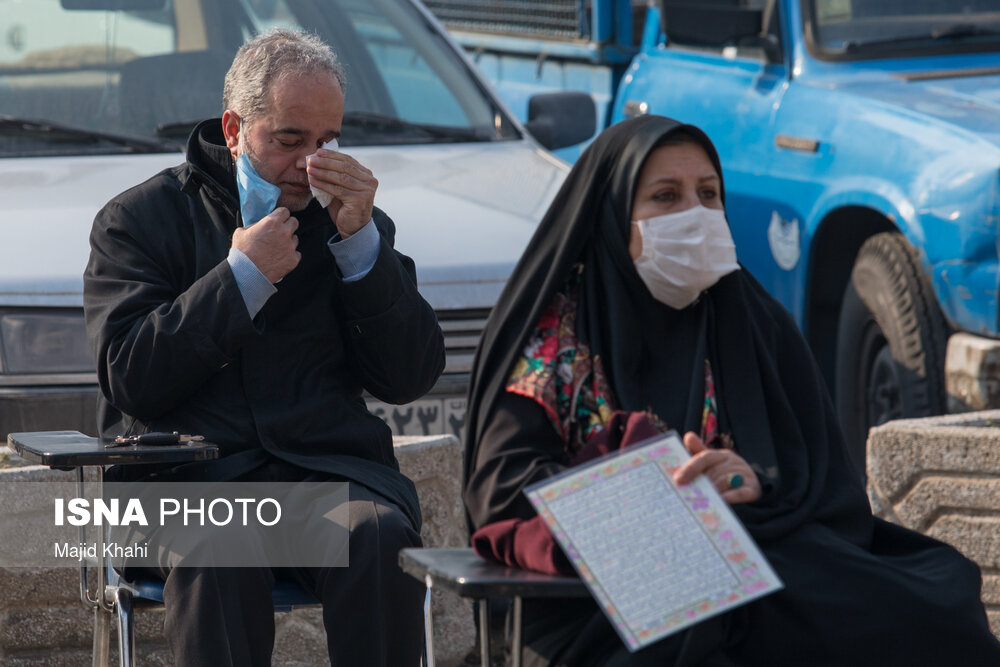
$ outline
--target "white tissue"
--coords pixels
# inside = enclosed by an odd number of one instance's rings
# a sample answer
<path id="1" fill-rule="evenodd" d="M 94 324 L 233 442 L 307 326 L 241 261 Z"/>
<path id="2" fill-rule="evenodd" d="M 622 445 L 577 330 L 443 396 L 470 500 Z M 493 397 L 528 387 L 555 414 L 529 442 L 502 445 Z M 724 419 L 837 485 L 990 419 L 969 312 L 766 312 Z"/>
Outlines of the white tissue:
<path id="1" fill-rule="evenodd" d="M 310 186 L 311 192 L 315 198 L 323 208 L 328 207 L 334 197 L 330 194 L 311 185 Z M 339 141 L 335 138 L 322 145 L 322 148 L 337 151 L 339 148 Z M 316 154 L 314 154 L 307 157 L 307 161 L 312 158 Z"/>

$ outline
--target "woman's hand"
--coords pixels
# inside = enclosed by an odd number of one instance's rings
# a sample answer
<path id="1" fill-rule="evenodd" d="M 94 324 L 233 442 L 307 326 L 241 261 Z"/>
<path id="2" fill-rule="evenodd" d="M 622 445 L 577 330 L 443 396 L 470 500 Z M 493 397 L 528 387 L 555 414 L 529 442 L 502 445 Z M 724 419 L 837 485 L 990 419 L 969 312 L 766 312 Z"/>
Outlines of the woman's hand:
<path id="1" fill-rule="evenodd" d="M 752 502 L 761 496 L 761 487 L 757 476 L 747 462 L 731 449 L 709 449 L 695 432 L 689 432 L 684 435 L 683 442 L 692 458 L 674 472 L 674 480 L 679 485 L 690 484 L 700 474 L 705 474 L 729 505 Z M 734 488 L 732 481 L 735 475 L 742 477 L 742 483 Z"/>

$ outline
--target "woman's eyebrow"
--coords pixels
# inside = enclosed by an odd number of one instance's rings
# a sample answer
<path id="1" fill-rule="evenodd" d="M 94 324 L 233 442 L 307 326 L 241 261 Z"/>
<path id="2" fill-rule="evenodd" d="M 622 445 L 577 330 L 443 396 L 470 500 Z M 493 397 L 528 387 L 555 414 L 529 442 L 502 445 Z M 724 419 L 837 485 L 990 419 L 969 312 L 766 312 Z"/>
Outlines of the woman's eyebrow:
<path id="1" fill-rule="evenodd" d="M 680 179 L 673 177 L 667 176 L 656 178 L 641 184 L 642 187 L 652 187 L 664 184 L 680 184 Z"/>
<path id="2" fill-rule="evenodd" d="M 641 187 L 653 187 L 665 184 L 671 184 L 676 185 L 681 183 L 681 179 L 671 176 L 665 176 L 663 177 L 659 177 L 641 185 Z M 711 181 L 720 181 L 719 176 L 713 173 L 704 175 L 698 178 L 698 182 L 699 184 Z"/>

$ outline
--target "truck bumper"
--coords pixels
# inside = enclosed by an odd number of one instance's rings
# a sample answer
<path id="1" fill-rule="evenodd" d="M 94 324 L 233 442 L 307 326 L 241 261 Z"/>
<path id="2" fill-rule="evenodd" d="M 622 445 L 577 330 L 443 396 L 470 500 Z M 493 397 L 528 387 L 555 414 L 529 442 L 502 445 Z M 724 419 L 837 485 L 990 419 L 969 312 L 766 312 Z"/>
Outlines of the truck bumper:
<path id="1" fill-rule="evenodd" d="M 948 396 L 948 411 L 953 413 L 1000 408 L 1000 340 L 982 337 L 963 332 L 954 334 L 949 338 L 945 364 L 945 383 Z"/>

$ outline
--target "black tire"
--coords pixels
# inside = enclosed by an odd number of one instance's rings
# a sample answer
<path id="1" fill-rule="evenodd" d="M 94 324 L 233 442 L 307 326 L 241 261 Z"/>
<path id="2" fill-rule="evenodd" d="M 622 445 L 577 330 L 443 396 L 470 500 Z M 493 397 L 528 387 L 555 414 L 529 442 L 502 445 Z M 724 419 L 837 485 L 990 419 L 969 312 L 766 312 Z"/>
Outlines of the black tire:
<path id="1" fill-rule="evenodd" d="M 893 419 L 941 414 L 945 411 L 944 365 L 948 328 L 916 252 L 898 232 L 885 232 L 869 238 L 858 253 L 844 296 L 839 322 L 837 344 L 836 403 L 851 458 L 861 476 L 865 476 L 865 447 L 869 429 Z"/>

